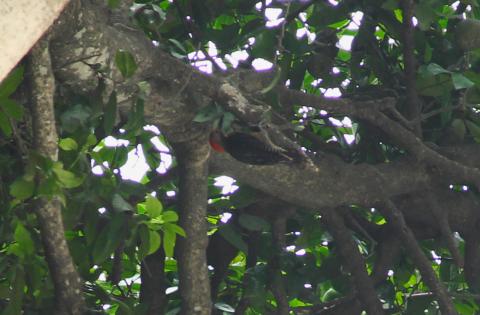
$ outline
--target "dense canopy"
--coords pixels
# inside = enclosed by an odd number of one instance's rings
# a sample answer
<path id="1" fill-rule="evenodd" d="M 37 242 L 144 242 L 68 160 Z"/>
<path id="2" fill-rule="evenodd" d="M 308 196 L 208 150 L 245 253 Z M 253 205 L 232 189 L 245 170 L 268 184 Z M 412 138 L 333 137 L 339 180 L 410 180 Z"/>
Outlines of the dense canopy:
<path id="1" fill-rule="evenodd" d="M 72 0 L 55 24 L 0 86 L 0 251 L 0 315 L 21 314 L 279 314 L 477 314 L 480 310 L 480 217 L 479 213 L 480 155 L 480 7 L 478 1 L 402 0 L 377 1 L 198 0 Z M 244 135 L 260 134 L 269 151 L 293 157 L 259 165 L 211 150 L 208 137 L 215 129 L 250 141 L 230 144 L 230 152 L 254 154 L 263 147 Z"/>

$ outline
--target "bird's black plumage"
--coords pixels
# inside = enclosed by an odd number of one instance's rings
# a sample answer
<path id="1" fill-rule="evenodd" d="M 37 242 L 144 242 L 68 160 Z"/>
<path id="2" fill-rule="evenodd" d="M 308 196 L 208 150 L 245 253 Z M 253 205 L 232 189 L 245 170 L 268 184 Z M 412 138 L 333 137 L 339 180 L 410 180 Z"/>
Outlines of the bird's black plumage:
<path id="1" fill-rule="evenodd" d="M 255 136 L 245 133 L 235 132 L 223 138 L 223 145 L 225 149 L 232 157 L 241 162 L 254 165 L 271 165 L 283 162 L 288 162 L 293 160 L 293 158 L 288 156 L 286 153 L 274 148 L 263 142 Z"/>

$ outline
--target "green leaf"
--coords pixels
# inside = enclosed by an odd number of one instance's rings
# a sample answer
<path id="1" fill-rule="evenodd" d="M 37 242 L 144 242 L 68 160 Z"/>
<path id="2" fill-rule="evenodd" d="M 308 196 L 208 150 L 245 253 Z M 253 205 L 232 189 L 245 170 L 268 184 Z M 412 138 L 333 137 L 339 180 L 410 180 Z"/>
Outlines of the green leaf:
<path id="1" fill-rule="evenodd" d="M 231 306 L 225 303 L 215 303 L 214 306 L 215 308 L 224 312 L 230 313 L 234 313 L 235 311 L 235 309 Z"/>
<path id="2" fill-rule="evenodd" d="M 232 204 L 233 205 L 237 208 L 242 208 L 249 205 L 255 201 L 257 197 L 257 193 L 256 193 L 255 189 L 245 185 L 241 185 L 239 189 L 230 197 Z"/>
<path id="3" fill-rule="evenodd" d="M 268 222 L 261 218 L 256 216 L 244 213 L 239 216 L 239 222 L 241 226 L 249 230 L 254 231 L 269 231 L 270 229 L 270 225 Z"/>
<path id="4" fill-rule="evenodd" d="M 80 104 L 76 104 L 63 113 L 60 117 L 61 125 L 64 130 L 70 132 L 74 132 L 77 128 L 86 126 L 91 116 L 91 109 Z"/>
<path id="5" fill-rule="evenodd" d="M 256 305 L 262 305 L 267 298 L 267 291 L 266 293 L 267 281 L 266 277 L 267 271 L 265 265 L 258 265 L 250 269 L 249 268 L 245 274 L 248 280 L 245 289 L 244 296 L 250 297 L 253 304 Z"/>
<path id="6" fill-rule="evenodd" d="M 167 40 L 171 45 L 169 51 L 175 58 L 182 59 L 186 57 L 187 56 L 187 52 L 184 46 L 178 41 L 172 38 L 171 38 Z"/>
<path id="7" fill-rule="evenodd" d="M 7 78 L 2 81 L 0 85 L 0 98 L 6 98 L 10 96 L 16 90 L 23 80 L 24 68 L 25 67 L 21 66 L 16 68 L 9 74 Z"/>
<path id="8" fill-rule="evenodd" d="M 426 72 L 433 75 L 436 75 L 444 73 L 451 73 L 451 72 L 445 69 L 439 65 L 435 63 L 430 63 L 426 68 Z"/>
<path id="9" fill-rule="evenodd" d="M 451 75 L 454 88 L 457 90 L 462 89 L 469 88 L 475 85 L 476 84 L 467 78 L 467 77 L 460 73 L 452 73 Z"/>
<path id="10" fill-rule="evenodd" d="M 142 150 L 144 153 L 145 158 L 147 163 L 151 170 L 154 170 L 158 168 L 161 162 L 161 157 L 157 152 L 153 153 L 151 149 L 151 143 L 149 140 L 147 143 L 143 143 L 141 144 Z"/>
<path id="11" fill-rule="evenodd" d="M 476 310 L 477 309 L 472 306 L 468 304 L 467 305 L 464 301 L 454 300 L 454 304 L 455 308 L 458 313 L 458 314 L 467 315 L 473 315 L 477 314 Z"/>
<path id="12" fill-rule="evenodd" d="M 15 101 L 11 99 L 5 98 L 0 98 L 0 105 L 2 109 L 9 117 L 14 119 L 18 121 L 22 119 L 24 112 L 24 110 L 22 106 Z"/>
<path id="13" fill-rule="evenodd" d="M 6 307 L 3 311 L 1 315 L 13 315 L 22 314 L 22 308 L 23 300 L 25 293 L 25 273 L 23 267 L 19 265 L 15 270 L 14 276 L 14 280 L 8 305 Z"/>
<path id="14" fill-rule="evenodd" d="M 10 186 L 10 194 L 14 197 L 21 200 L 27 199 L 33 195 L 35 185 L 33 181 L 34 180 L 29 181 L 21 177 L 22 178 L 17 178 Z"/>
<path id="15" fill-rule="evenodd" d="M 95 241 L 94 246 L 92 251 L 93 263 L 98 265 L 105 261 L 111 255 L 121 242 L 124 238 L 123 227 L 125 220 L 124 216 L 122 214 L 118 214 L 113 217 L 101 231 Z"/>
<path id="16" fill-rule="evenodd" d="M 146 225 L 144 224 L 140 224 L 137 230 L 137 234 L 140 241 L 139 248 L 137 254 L 139 259 L 141 260 L 146 256 L 147 256 L 150 249 L 150 231 Z"/>
<path id="17" fill-rule="evenodd" d="M 278 45 L 278 40 L 276 35 L 276 31 L 273 29 L 266 29 L 256 36 L 255 44 L 252 49 L 252 55 L 256 58 L 263 58 L 267 60 L 272 60 Z"/>
<path id="18" fill-rule="evenodd" d="M 243 241 L 243 240 L 241 236 L 238 231 L 228 224 L 226 224 L 219 227 L 217 233 L 218 233 L 226 240 L 238 249 L 247 254 L 248 248 L 247 244 Z"/>
<path id="19" fill-rule="evenodd" d="M 414 12 L 415 16 L 418 20 L 420 29 L 424 31 L 428 30 L 433 21 L 437 18 L 437 14 L 435 8 L 431 6 L 433 5 L 431 1 L 419 1 L 421 2 L 414 6 Z"/>
<path id="20" fill-rule="evenodd" d="M 473 136 L 477 142 L 480 142 L 480 127 L 476 124 L 473 122 L 469 120 L 465 120 L 466 127 L 467 127 L 469 131 Z"/>
<path id="21" fill-rule="evenodd" d="M 425 44 L 425 49 L 423 57 L 425 63 L 429 63 L 430 62 L 432 58 L 433 52 L 434 51 L 431 45 L 427 42 Z"/>
<path id="22" fill-rule="evenodd" d="M 459 139 L 464 139 L 464 138 L 466 131 L 465 122 L 461 119 L 457 118 L 452 121 L 451 126 L 454 133 L 458 138 Z"/>
<path id="23" fill-rule="evenodd" d="M 95 135 L 96 134 L 89 134 L 86 140 L 86 141 L 85 145 L 87 146 L 91 146 L 97 144 L 98 141 Z"/>
<path id="24" fill-rule="evenodd" d="M 77 150 L 78 149 L 78 145 L 76 141 L 72 138 L 64 138 L 59 141 L 59 146 L 62 150 L 67 151 Z"/>
<path id="25" fill-rule="evenodd" d="M 138 82 L 137 84 L 139 91 L 138 96 L 145 100 L 146 100 L 151 93 L 151 88 L 152 90 L 150 83 L 146 81 L 140 81 L 142 82 Z"/>
<path id="26" fill-rule="evenodd" d="M 149 248 L 147 252 L 147 255 L 149 255 L 153 253 L 159 249 L 161 244 L 161 238 L 160 234 L 156 231 L 149 230 Z"/>
<path id="27" fill-rule="evenodd" d="M 159 5 L 153 4 L 152 5 L 153 12 L 154 10 L 158 15 L 162 21 L 166 19 L 166 14 Z"/>
<path id="28" fill-rule="evenodd" d="M 182 227 L 178 226 L 180 225 L 169 223 L 164 223 L 162 227 L 163 230 L 166 231 L 168 230 L 169 231 L 177 234 L 183 237 L 186 237 L 186 234 Z"/>
<path id="29" fill-rule="evenodd" d="M 114 9 L 118 7 L 120 3 L 120 0 L 108 0 L 108 3 L 107 1 L 109 8 Z"/>
<path id="30" fill-rule="evenodd" d="M 174 252 L 174 248 L 176 239 L 176 233 L 173 232 L 169 230 L 164 230 L 164 239 L 163 246 L 165 253 L 166 257 L 173 257 Z"/>
<path id="31" fill-rule="evenodd" d="M 314 27 L 324 26 L 332 24 L 344 20 L 345 16 L 345 10 L 348 8 L 341 9 L 331 5 L 327 2 L 323 3 L 324 2 L 317 2 L 313 7 L 313 12 L 308 19 L 307 22 L 310 25 L 317 25 Z"/>
<path id="32" fill-rule="evenodd" d="M 224 133 L 228 133 L 231 129 L 231 126 L 234 120 L 235 120 L 235 116 L 231 113 L 229 112 L 225 112 L 222 117 L 222 124 L 221 128 Z"/>
<path id="33" fill-rule="evenodd" d="M 322 303 L 323 302 L 326 302 L 331 301 L 340 297 L 342 295 L 334 289 L 333 288 L 329 288 L 323 295 L 321 298 Z"/>
<path id="34" fill-rule="evenodd" d="M 135 313 L 131 306 L 121 300 L 117 298 L 115 298 L 110 295 L 109 296 L 109 300 L 112 301 L 112 304 L 116 304 L 118 305 L 118 309 L 116 310 L 115 315 L 133 315 L 138 314 L 140 313 Z M 140 314 L 145 314 L 145 312 L 141 312 Z"/>
<path id="35" fill-rule="evenodd" d="M 124 129 L 129 130 L 137 130 L 144 127 L 144 101 L 140 98 L 138 98 L 134 105 L 133 105 L 129 115 L 127 123 L 124 127 Z"/>
<path id="36" fill-rule="evenodd" d="M 116 148 L 114 147 L 110 147 L 104 146 L 98 151 L 98 155 L 99 159 L 97 161 L 98 163 L 107 162 L 111 166 L 113 162 L 115 155 Z M 103 141 L 102 140 L 102 145 L 104 145 Z"/>
<path id="37" fill-rule="evenodd" d="M 118 146 L 114 148 L 114 156 L 111 164 L 111 168 L 119 168 L 123 166 L 127 161 L 128 160 L 129 148 L 122 145 L 123 146 Z"/>
<path id="38" fill-rule="evenodd" d="M 36 189 L 36 194 L 42 196 L 46 196 L 50 197 L 54 194 L 60 193 L 59 188 L 59 182 L 55 177 L 51 176 L 46 178 L 41 181 L 40 185 L 36 186 L 37 190 Z"/>
<path id="39" fill-rule="evenodd" d="M 174 211 L 165 211 L 162 216 L 163 221 L 166 222 L 177 222 L 179 218 L 177 213 Z"/>
<path id="40" fill-rule="evenodd" d="M 117 92 L 113 91 L 110 96 L 105 109 L 103 125 L 104 130 L 107 135 L 111 133 L 116 123 L 117 107 L 117 100 L 116 93 Z"/>
<path id="41" fill-rule="evenodd" d="M 0 111 L 0 128 L 7 137 L 10 137 L 12 133 L 12 130 L 9 119 L 8 118 L 5 113 L 4 113 Z"/>
<path id="42" fill-rule="evenodd" d="M 24 255 L 28 256 L 32 255 L 35 251 L 35 246 L 30 234 L 30 232 L 26 229 L 22 223 L 18 222 L 17 223 L 14 233 L 14 238 L 17 243 L 18 243 L 21 250 Z"/>
<path id="43" fill-rule="evenodd" d="M 419 94 L 426 96 L 442 96 L 446 94 L 444 93 L 449 93 L 453 88 L 452 80 L 450 76 L 446 74 L 442 74 L 438 75 L 422 75 L 417 78 L 416 83 L 417 90 L 419 91 Z"/>
<path id="44" fill-rule="evenodd" d="M 136 70 L 137 69 L 137 65 L 135 61 L 133 56 L 128 52 L 122 50 L 118 50 L 115 57 L 115 62 L 117 67 L 123 76 L 124 78 L 128 78 L 132 76 Z"/>
<path id="45" fill-rule="evenodd" d="M 62 187 L 67 188 L 74 188 L 80 186 L 83 182 L 83 178 L 77 176 L 73 173 L 62 168 L 58 167 L 55 167 L 52 169 Z"/>
<path id="46" fill-rule="evenodd" d="M 145 205 L 147 213 L 151 218 L 155 218 L 161 215 L 163 210 L 163 207 L 161 203 L 157 198 L 150 195 L 146 197 L 146 200 Z"/>
<path id="47" fill-rule="evenodd" d="M 398 1 L 394 0 L 385 0 L 381 6 L 381 8 L 392 11 L 399 8 L 399 6 Z"/>
<path id="48" fill-rule="evenodd" d="M 219 117 L 223 114 L 223 110 L 217 105 L 213 103 L 201 109 L 196 115 L 193 119 L 194 122 L 202 123 L 206 122 L 211 121 Z"/>
<path id="49" fill-rule="evenodd" d="M 115 210 L 121 212 L 129 211 L 133 211 L 134 209 L 120 194 L 116 193 L 113 196 L 112 201 L 112 205 Z"/>

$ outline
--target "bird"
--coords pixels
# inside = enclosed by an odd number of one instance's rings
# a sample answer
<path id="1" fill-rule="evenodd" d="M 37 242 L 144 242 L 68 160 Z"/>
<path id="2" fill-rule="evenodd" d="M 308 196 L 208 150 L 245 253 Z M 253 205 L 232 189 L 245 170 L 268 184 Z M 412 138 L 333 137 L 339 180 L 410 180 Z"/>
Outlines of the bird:
<path id="1" fill-rule="evenodd" d="M 219 130 L 215 130 L 210 134 L 209 143 L 213 150 L 222 153 L 227 153 L 240 162 L 251 165 L 272 165 L 280 163 L 286 163 L 293 162 L 300 159 L 301 153 L 294 149 L 287 150 L 273 144 L 270 140 L 258 132 L 244 132 L 236 131 L 226 135 Z"/>

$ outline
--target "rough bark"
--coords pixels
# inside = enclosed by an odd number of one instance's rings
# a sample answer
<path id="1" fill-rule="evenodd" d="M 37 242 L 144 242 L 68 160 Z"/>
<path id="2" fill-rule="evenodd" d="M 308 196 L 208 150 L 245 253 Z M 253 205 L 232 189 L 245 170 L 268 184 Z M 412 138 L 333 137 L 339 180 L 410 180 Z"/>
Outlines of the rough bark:
<path id="1" fill-rule="evenodd" d="M 67 314 L 76 315 L 84 314 L 85 304 L 82 292 L 82 282 L 73 263 L 64 234 L 60 200 L 42 197 L 37 200 L 36 211 L 46 258 L 55 289 L 56 303 L 56 314 Z M 30 57 L 30 68 L 32 75 L 32 103 L 35 149 L 39 154 L 53 161 L 57 161 L 58 139 L 55 124 L 55 116 L 53 103 L 55 88 L 55 83 L 50 60 L 48 40 L 43 39 L 32 49 Z"/>
<path id="2" fill-rule="evenodd" d="M 167 287 L 165 281 L 164 269 L 165 263 L 165 255 L 162 247 L 154 253 L 145 257 L 141 264 L 141 279 L 140 302 L 148 305 L 145 315 L 160 315 L 164 313 L 167 304 L 167 298 L 165 292 Z"/>
<path id="3" fill-rule="evenodd" d="M 211 315 L 211 304 L 209 280 L 207 266 L 206 249 L 208 244 L 206 215 L 208 194 L 207 189 L 207 183 L 209 147 L 207 145 L 206 135 L 202 134 L 200 138 L 194 138 L 189 141 L 173 144 L 178 163 L 179 175 L 179 200 L 180 224 L 186 233 L 186 238 L 179 237 L 177 241 L 178 250 L 179 288 L 182 300 L 181 315 Z"/>

